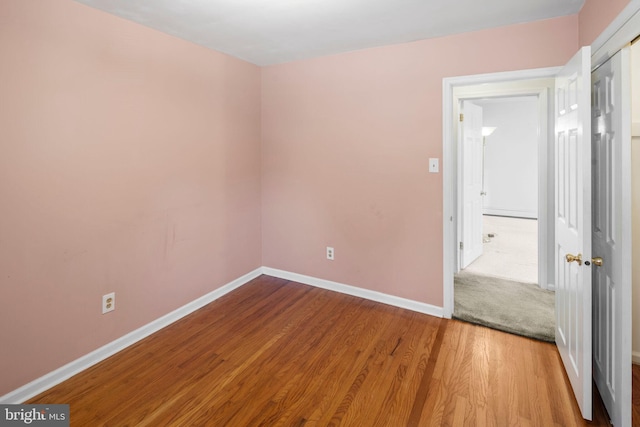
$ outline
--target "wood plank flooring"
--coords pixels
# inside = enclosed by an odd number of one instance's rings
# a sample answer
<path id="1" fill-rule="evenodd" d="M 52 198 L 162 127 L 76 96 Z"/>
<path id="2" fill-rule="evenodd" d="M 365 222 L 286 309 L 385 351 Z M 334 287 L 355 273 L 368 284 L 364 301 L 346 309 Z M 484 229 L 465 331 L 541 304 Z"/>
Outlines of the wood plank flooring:
<path id="1" fill-rule="evenodd" d="M 70 403 L 72 426 L 405 426 L 608 426 L 602 407 L 596 404 L 594 423 L 583 422 L 555 346 L 466 323 L 433 317 L 268 276 L 262 276 L 166 328 L 30 400 L 30 403 Z"/>
<path id="2" fill-rule="evenodd" d="M 633 390 L 632 391 L 632 403 L 633 407 L 632 418 L 632 423 L 634 427 L 640 427 L 640 365 L 633 365 L 632 370 L 632 374 L 633 378 L 632 383 Z"/>

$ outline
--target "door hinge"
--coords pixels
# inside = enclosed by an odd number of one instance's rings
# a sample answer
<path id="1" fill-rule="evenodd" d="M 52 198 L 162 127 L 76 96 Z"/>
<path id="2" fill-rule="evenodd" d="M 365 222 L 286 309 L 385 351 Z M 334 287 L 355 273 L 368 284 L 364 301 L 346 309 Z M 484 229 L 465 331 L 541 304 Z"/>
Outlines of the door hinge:
<path id="1" fill-rule="evenodd" d="M 464 249 L 464 245 L 463 242 L 460 242 L 459 245 L 459 249 L 462 250 Z"/>
<path id="2" fill-rule="evenodd" d="M 459 120 L 460 122 L 464 121 L 464 114 L 462 113 L 461 112 L 459 116 Z"/>

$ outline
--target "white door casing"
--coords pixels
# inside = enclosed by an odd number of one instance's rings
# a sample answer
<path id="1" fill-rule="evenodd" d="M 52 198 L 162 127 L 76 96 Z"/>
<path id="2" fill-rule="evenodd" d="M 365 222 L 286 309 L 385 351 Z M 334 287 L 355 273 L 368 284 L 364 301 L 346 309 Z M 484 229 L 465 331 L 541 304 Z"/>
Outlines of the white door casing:
<path id="1" fill-rule="evenodd" d="M 581 261 L 591 260 L 591 157 L 590 132 L 590 47 L 583 47 L 567 64 L 556 78 L 555 101 L 555 185 L 556 195 L 555 218 L 556 232 L 555 237 L 556 307 L 556 343 L 583 417 L 590 420 L 592 416 L 592 367 L 591 270 Z M 571 262 L 569 256 L 582 257 Z"/>
<path id="2" fill-rule="evenodd" d="M 479 98 L 490 96 L 511 96 L 534 95 L 540 97 L 540 138 L 539 167 L 540 191 L 539 212 L 548 213 L 548 217 L 541 214 L 539 220 L 539 234 L 544 240 L 539 246 L 540 278 L 549 278 L 540 283 L 548 284 L 553 287 L 554 275 L 553 234 L 555 230 L 553 215 L 553 163 L 547 149 L 547 141 L 553 141 L 553 106 L 552 89 L 554 82 L 549 83 L 547 79 L 554 79 L 560 67 L 545 68 L 493 73 L 469 76 L 443 78 L 443 208 L 443 317 L 452 318 L 454 302 L 454 274 L 460 269 L 460 254 L 459 245 L 461 233 L 461 204 L 460 157 L 459 118 L 460 99 Z M 470 91 L 456 95 L 455 91 L 464 88 L 475 88 Z M 546 175 L 548 158 L 550 163 L 548 169 L 550 177 Z M 547 264 L 550 271 L 547 275 Z"/>
<path id="3" fill-rule="evenodd" d="M 614 427 L 631 425 L 631 258 L 631 233 L 622 232 L 631 228 L 631 160 L 630 97 L 629 92 L 630 78 L 629 48 L 624 48 L 592 73 L 592 102 L 593 208 L 592 219 L 593 223 L 592 254 L 603 259 L 602 266 L 592 265 L 593 295 L 593 321 L 594 379 Z"/>
<path id="4" fill-rule="evenodd" d="M 465 268 L 482 255 L 483 250 L 482 227 L 483 204 L 482 185 L 482 151 L 483 147 L 482 126 L 482 108 L 468 101 L 463 101 L 462 116 L 462 147 L 461 151 L 462 159 L 461 177 L 462 181 L 462 213 L 463 217 L 462 226 L 462 243 L 460 261 L 461 269 Z"/>

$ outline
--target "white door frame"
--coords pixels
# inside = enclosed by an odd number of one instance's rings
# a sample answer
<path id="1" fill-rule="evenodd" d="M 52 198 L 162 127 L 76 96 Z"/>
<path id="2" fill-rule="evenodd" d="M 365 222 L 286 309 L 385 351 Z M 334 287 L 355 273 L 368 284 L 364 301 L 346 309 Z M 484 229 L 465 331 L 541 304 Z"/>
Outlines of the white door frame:
<path id="1" fill-rule="evenodd" d="M 613 56 L 613 55 L 640 35 L 640 0 L 630 0 L 630 2 L 592 44 L 592 53 L 591 60 L 592 70 L 596 68 Z"/>
<path id="2" fill-rule="evenodd" d="M 456 77 L 443 79 L 443 288 L 443 316 L 451 319 L 454 304 L 453 283 L 454 274 L 459 270 L 458 241 L 460 209 L 458 197 L 458 186 L 457 123 L 455 119 L 460 99 L 531 95 L 538 96 L 540 109 L 539 180 L 539 198 L 538 209 L 539 215 L 538 230 L 539 240 L 544 238 L 544 243 L 539 245 L 539 283 L 547 284 L 547 247 L 549 240 L 549 228 L 547 215 L 548 155 L 548 141 L 553 139 L 549 132 L 550 115 L 554 111 L 549 105 L 548 86 L 533 82 L 531 87 L 507 87 L 502 89 L 490 88 L 474 88 L 467 91 L 461 87 L 493 83 L 510 83 L 526 80 L 549 79 L 554 77 L 560 69 L 559 67 L 546 68 Z"/>

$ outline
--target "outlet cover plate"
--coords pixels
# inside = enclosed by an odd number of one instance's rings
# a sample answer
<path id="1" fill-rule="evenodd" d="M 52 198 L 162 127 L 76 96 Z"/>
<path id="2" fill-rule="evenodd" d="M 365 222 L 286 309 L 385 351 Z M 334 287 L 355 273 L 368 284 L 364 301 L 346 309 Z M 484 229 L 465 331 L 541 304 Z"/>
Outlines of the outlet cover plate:
<path id="1" fill-rule="evenodd" d="M 334 248 L 332 247 L 327 247 L 326 250 L 326 255 L 328 260 L 334 260 Z"/>
<path id="2" fill-rule="evenodd" d="M 111 292 L 113 293 L 106 294 L 102 296 L 102 314 L 105 314 L 114 310 L 115 308 L 115 292 Z"/>

